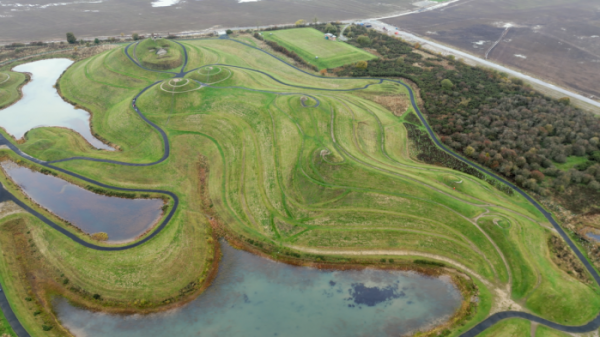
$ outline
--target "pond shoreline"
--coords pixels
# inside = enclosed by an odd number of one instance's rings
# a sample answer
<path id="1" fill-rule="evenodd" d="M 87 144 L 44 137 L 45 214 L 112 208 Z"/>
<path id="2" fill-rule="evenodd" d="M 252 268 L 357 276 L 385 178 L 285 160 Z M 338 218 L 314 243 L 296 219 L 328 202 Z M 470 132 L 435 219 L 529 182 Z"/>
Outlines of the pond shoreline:
<path id="1" fill-rule="evenodd" d="M 65 72 L 77 62 L 74 58 L 62 55 L 47 55 L 47 57 L 43 57 L 25 62 L 18 62 L 12 63 L 8 71 L 23 74 L 26 79 L 18 86 L 19 98 L 7 105 L 0 108 L 0 112 L 4 112 L 12 106 L 23 101 L 25 95 L 24 91 L 27 84 L 31 85 L 35 81 L 34 74 L 30 71 L 18 71 L 14 68 L 21 66 L 33 65 L 37 62 L 41 62 L 53 60 L 67 60 L 72 63 L 58 76 L 56 81 L 52 86 L 56 93 L 73 111 L 82 110 L 87 114 L 87 120 L 83 121 L 80 117 L 69 116 L 70 118 L 86 125 L 89 129 L 89 136 L 86 130 L 82 130 L 78 131 L 74 128 L 62 125 L 48 125 L 34 126 L 30 129 L 9 132 L 9 126 L 2 127 L 6 134 L 18 144 L 24 144 L 27 140 L 27 135 L 29 131 L 42 127 L 47 127 L 51 128 L 56 127 L 71 130 L 82 138 L 92 148 L 96 150 L 112 151 L 119 150 L 117 146 L 100 137 L 100 139 L 94 132 L 92 122 L 92 116 L 91 112 L 84 108 L 65 99 L 60 92 L 59 86 L 59 82 Z M 51 124 L 56 123 L 65 123 L 59 118 L 55 121 L 49 122 L 48 120 L 44 121 Z M 35 101 L 28 100 L 25 104 L 36 104 Z M 44 84 L 44 75 L 40 79 Z M 25 105 L 26 114 L 30 114 Z M 50 101 L 55 104 L 53 97 Z M 22 137 L 18 136 L 22 131 Z M 14 121 L 9 121 L 9 123 L 14 123 Z M 97 145 L 92 144 L 97 141 Z M 91 139 L 85 138 L 90 136 Z M 65 112 L 61 110 L 61 113 Z"/>
<path id="2" fill-rule="evenodd" d="M 90 129 L 92 136 L 109 147 L 113 148 L 113 151 L 122 151 L 121 147 L 107 140 L 94 131 L 93 117 L 94 115 L 91 110 L 67 99 L 62 93 L 59 82 L 63 77 L 68 70 L 77 63 L 84 60 L 74 60 L 73 64 L 63 71 L 57 80 L 54 87 L 59 95 L 63 101 L 71 105 L 76 109 L 80 109 L 86 111 L 89 115 L 88 124 L 89 122 Z M 101 149 L 96 149 L 88 140 L 84 138 L 89 145 L 93 147 L 97 150 L 103 150 Z"/>
<path id="3" fill-rule="evenodd" d="M 0 170 L 6 178 L 12 188 L 18 191 L 24 198 L 28 202 L 49 214 L 65 227 L 73 230 L 84 239 L 96 243 L 103 243 L 108 246 L 118 246 L 123 244 L 127 244 L 138 241 L 154 231 L 167 214 L 169 203 L 169 199 L 161 195 L 148 194 L 144 196 L 133 194 L 133 198 L 128 198 L 116 195 L 112 195 L 108 192 L 101 190 L 106 193 L 98 193 L 98 189 L 92 190 L 81 184 L 75 180 L 65 176 L 57 174 L 52 171 L 45 169 L 40 170 L 34 165 L 27 165 L 27 162 L 19 161 L 14 161 L 10 158 L 8 159 L 4 156 L 0 156 Z M 131 200 L 160 199 L 163 203 L 160 213 L 156 219 L 152 222 L 146 230 L 131 239 L 114 241 L 107 241 L 95 240 L 92 235 L 99 232 L 89 233 L 37 202 L 9 175 L 1 164 L 4 162 L 9 162 L 21 168 L 25 168 L 37 173 L 56 177 L 64 182 L 94 194 L 112 198 L 118 198 Z"/>

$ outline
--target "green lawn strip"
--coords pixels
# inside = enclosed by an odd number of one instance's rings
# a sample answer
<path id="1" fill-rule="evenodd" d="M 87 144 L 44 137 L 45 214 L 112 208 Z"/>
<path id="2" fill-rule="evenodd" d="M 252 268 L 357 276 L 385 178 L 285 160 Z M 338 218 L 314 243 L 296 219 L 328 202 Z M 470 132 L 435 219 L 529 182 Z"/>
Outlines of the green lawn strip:
<path id="1" fill-rule="evenodd" d="M 10 325 L 3 312 L 1 310 L 0 313 L 0 335 L 4 336 L 5 335 L 12 336 L 10 337 L 15 337 L 17 336 Z M 0 283 L 4 284 L 3 283 L 1 273 L 0 275 Z"/>
<path id="2" fill-rule="evenodd" d="M 9 71 L 0 71 L 0 91 L 0 110 L 12 104 L 20 98 L 19 88 L 23 85 L 26 78 L 25 74 L 17 72 Z"/>
<path id="3" fill-rule="evenodd" d="M 264 39 L 273 41 L 286 48 L 295 52 L 307 62 L 316 66 L 320 69 L 327 68 L 334 68 L 364 60 L 369 60 L 377 57 L 362 50 L 340 41 L 325 40 L 323 33 L 313 28 L 298 28 L 285 30 L 262 32 Z"/>
<path id="4" fill-rule="evenodd" d="M 478 254 L 474 254 L 470 247 L 465 247 L 450 240 L 446 240 L 438 237 L 432 238 L 417 233 L 381 230 L 349 230 L 341 232 L 318 229 L 314 229 L 297 238 L 294 243 L 302 246 L 320 248 L 333 248 L 353 250 L 386 249 L 396 249 L 418 253 L 419 252 L 444 256 L 461 263 L 475 271 L 487 279 L 494 280 L 494 274 L 486 261 Z"/>
<path id="5" fill-rule="evenodd" d="M 518 337 L 530 336 L 531 323 L 528 320 L 515 318 L 512 318 L 501 321 L 477 336 L 482 337 Z"/>
<path id="6" fill-rule="evenodd" d="M 6 256 L 7 254 L 0 255 L 0 281 L 2 286 L 2 290 L 5 294 L 13 311 L 21 324 L 32 336 L 45 336 L 46 332 L 41 327 L 40 317 L 32 315 L 37 309 L 34 302 L 25 300 L 29 297 L 24 283 L 14 269 L 16 257 L 12 256 Z M 18 214 L 14 214 L 0 219 L 0 242 L 6 239 L 6 234 L 3 233 L 5 224 L 9 220 L 24 216 L 31 217 L 28 215 Z M 10 329 L 13 336 L 17 335 Z M 4 315 L 2 315 L 4 319 L 2 323 L 5 323 Z"/>
<path id="7" fill-rule="evenodd" d="M 560 163 L 554 162 L 554 165 L 558 168 L 562 170 L 567 171 L 572 168 L 579 164 L 582 164 L 588 161 L 588 157 L 586 156 L 581 157 L 573 156 L 569 156 L 566 161 L 565 163 Z"/>
<path id="8" fill-rule="evenodd" d="M 558 331 L 543 325 L 538 325 L 537 329 L 536 330 L 535 336 L 531 336 L 534 337 L 569 337 L 572 335 L 559 331 Z"/>
<path id="9" fill-rule="evenodd" d="M 256 42 L 256 39 L 253 38 L 249 36 L 240 36 L 233 39 L 238 40 L 251 45 L 255 47 L 259 47 L 258 46 Z"/>

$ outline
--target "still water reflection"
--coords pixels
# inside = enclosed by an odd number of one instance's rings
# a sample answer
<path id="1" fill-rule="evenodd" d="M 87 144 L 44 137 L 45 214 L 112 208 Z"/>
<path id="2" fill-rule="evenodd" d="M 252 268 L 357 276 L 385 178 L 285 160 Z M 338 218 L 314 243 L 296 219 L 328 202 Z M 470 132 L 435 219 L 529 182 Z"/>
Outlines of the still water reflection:
<path id="1" fill-rule="evenodd" d="M 447 279 L 429 277 L 410 272 L 370 270 L 354 271 L 326 271 L 277 263 L 222 244 L 223 256 L 217 278 L 205 293 L 188 305 L 169 312 L 144 316 L 122 316 L 91 312 L 71 305 L 65 300 L 59 299 L 54 303 L 57 314 L 62 323 L 78 337 L 114 336 L 121 337 L 208 336 L 312 336 L 394 336 L 421 328 L 452 315 L 461 303 L 461 294 Z"/>
<path id="2" fill-rule="evenodd" d="M 10 178 L 18 184 L 35 202 L 88 233 L 104 232 L 108 234 L 109 242 L 119 242 L 132 240 L 152 227 L 157 221 L 160 216 L 163 203 L 162 199 L 126 199 L 101 195 L 89 191 L 53 176 L 43 174 L 15 164 L 11 162 L 5 161 L 1 165 Z"/>
<path id="3" fill-rule="evenodd" d="M 23 87 L 23 98 L 12 106 L 0 111 L 0 126 L 6 129 L 6 131 L 18 139 L 22 138 L 26 132 L 36 127 L 49 126 L 65 127 L 74 130 L 83 136 L 91 144 L 98 149 L 110 150 L 114 149 L 95 138 L 91 133 L 89 122 L 89 113 L 80 109 L 75 109 L 72 105 L 67 103 L 58 95 L 57 90 L 53 87 L 60 76 L 74 61 L 66 59 L 47 59 L 17 66 L 13 70 L 19 72 L 27 72 L 32 74 L 32 80 Z"/>

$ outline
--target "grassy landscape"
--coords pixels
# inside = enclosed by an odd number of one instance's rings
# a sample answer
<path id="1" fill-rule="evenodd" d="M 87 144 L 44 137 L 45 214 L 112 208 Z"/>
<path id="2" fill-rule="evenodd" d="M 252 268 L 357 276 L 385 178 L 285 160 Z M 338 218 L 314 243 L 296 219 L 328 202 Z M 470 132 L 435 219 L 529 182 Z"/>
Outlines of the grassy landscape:
<path id="1" fill-rule="evenodd" d="M 316 66 L 320 69 L 325 69 L 334 68 L 364 60 L 369 60 L 377 57 L 365 51 L 340 41 L 333 41 L 324 39 L 323 33 L 317 30 L 310 28 L 299 28 L 276 31 L 271 31 L 263 32 L 262 35 L 265 39 L 273 41 L 290 50 L 295 52 L 306 61 Z"/>
<path id="2" fill-rule="evenodd" d="M 139 68 L 125 56 L 124 46 L 72 64 L 57 83 L 64 98 L 91 112 L 92 131 L 120 148 L 113 152 L 95 150 L 73 131 L 54 128 L 37 128 L 28 133 L 24 144 L 17 144 L 25 153 L 46 161 L 82 156 L 145 164 L 160 159 L 165 150 L 159 134 L 139 117 L 130 104 L 133 97 L 156 80 L 164 80 L 145 91 L 135 102 L 142 114 L 165 131 L 170 143 L 170 156 L 160 164 L 138 167 L 79 160 L 61 162 L 55 165 L 112 186 L 170 190 L 179 196 L 181 203 L 172 221 L 155 238 L 138 247 L 120 252 L 103 252 L 84 248 L 27 214 L 14 214 L 0 219 L 0 244 L 5 252 L 0 258 L 0 273 L 19 318 L 32 334 L 66 335 L 52 313 L 49 299 L 55 294 L 96 310 L 119 312 L 151 311 L 173 306 L 195 297 L 208 284 L 217 260 L 215 240 L 219 234 L 275 257 L 325 263 L 378 263 L 382 257 L 396 257 L 392 265 L 416 268 L 414 260 L 434 261 L 463 271 L 477 283 L 480 300 L 467 326 L 485 318 L 492 309 L 520 308 L 560 323 L 572 325 L 586 323 L 600 311 L 600 291 L 595 284 L 580 281 L 553 263 L 546 240 L 551 234 L 547 221 L 521 194 L 507 194 L 485 180 L 466 173 L 419 160 L 415 139 L 408 139 L 408 125 L 422 131 L 425 126 L 415 123 L 406 88 L 395 83 L 361 79 L 346 80 L 308 76 L 257 50 L 229 40 L 190 40 L 182 43 L 191 55 L 188 70 L 214 63 L 222 65 L 196 69 L 179 81 Z M 505 331 L 529 332 L 529 322 L 510 320 L 493 327 L 486 336 L 511 336 Z M 263 33 L 264 37 L 290 38 L 300 31 L 318 37 L 308 28 Z M 333 63 L 350 47 L 340 42 L 322 41 L 330 46 L 344 46 L 342 50 L 327 49 Z M 2 185 L 26 202 L 21 193 L 2 175 Z M 308 55 L 316 44 L 307 42 L 294 47 Z M 138 58 L 151 57 L 140 53 L 140 48 L 150 51 L 152 40 L 137 47 Z M 8 149 L 0 149 L 4 160 L 19 160 Z M 402 111 L 390 111 L 390 97 Z M 41 170 L 39 165 L 20 159 L 21 163 Z M 454 337 L 467 327 L 452 328 Z M 193 80 L 214 84 L 202 88 Z M 251 69 L 262 70 L 274 79 Z M 334 90 L 364 88 L 346 92 Z"/>
<path id="3" fill-rule="evenodd" d="M 6 70 L 2 70 L 4 71 L 0 71 L 0 109 L 4 108 L 11 104 L 20 98 L 20 94 L 19 89 L 24 82 L 27 78 L 25 74 Z"/>

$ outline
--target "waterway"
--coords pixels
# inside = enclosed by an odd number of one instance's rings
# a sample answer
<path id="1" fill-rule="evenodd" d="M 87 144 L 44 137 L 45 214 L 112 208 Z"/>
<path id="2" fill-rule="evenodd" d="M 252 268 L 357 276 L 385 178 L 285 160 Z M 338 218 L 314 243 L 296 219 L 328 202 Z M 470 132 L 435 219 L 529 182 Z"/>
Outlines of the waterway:
<path id="1" fill-rule="evenodd" d="M 109 242 L 122 242 L 131 241 L 151 228 L 161 216 L 163 203 L 162 199 L 128 199 L 106 196 L 97 194 L 53 176 L 43 174 L 25 167 L 19 166 L 11 162 L 5 161 L 0 165 L 11 179 L 20 186 L 29 197 L 37 203 L 89 234 L 104 232 L 108 234 Z"/>
<path id="2" fill-rule="evenodd" d="M 6 129 L 8 133 L 18 139 L 22 138 L 26 132 L 36 127 L 51 126 L 69 128 L 80 134 L 84 138 L 93 146 L 99 149 L 110 150 L 115 150 L 94 137 L 91 132 L 90 125 L 90 114 L 84 110 L 77 109 L 62 99 L 54 86 L 61 74 L 74 62 L 68 59 L 48 59 L 24 64 L 14 67 L 13 71 L 30 73 L 32 80 L 23 87 L 23 96 L 21 100 L 9 107 L 0 111 L 0 126 Z"/>
<path id="3" fill-rule="evenodd" d="M 429 277 L 412 272 L 375 270 L 335 271 L 292 266 L 262 258 L 246 252 L 235 249 L 224 243 L 222 247 L 223 255 L 218 274 L 214 282 L 204 293 L 191 303 L 181 308 L 158 314 L 125 316 L 93 312 L 73 306 L 63 299 L 55 300 L 54 305 L 57 314 L 63 325 L 78 337 L 103 337 L 230 336 L 258 337 L 271 336 L 291 337 L 296 336 L 326 337 L 335 336 L 396 336 L 419 329 L 425 329 L 450 317 L 461 304 L 461 294 L 447 277 Z"/>

